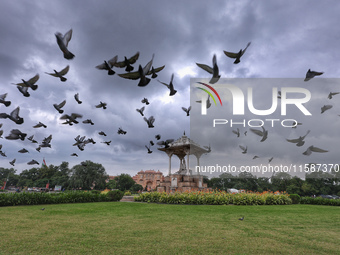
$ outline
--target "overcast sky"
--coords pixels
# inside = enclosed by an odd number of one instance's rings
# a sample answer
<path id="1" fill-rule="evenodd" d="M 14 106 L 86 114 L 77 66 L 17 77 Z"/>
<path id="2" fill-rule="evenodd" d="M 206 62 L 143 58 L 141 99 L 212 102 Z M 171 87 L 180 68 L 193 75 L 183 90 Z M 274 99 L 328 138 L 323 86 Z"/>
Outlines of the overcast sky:
<path id="1" fill-rule="evenodd" d="M 212 65 L 212 57 L 215 53 L 222 78 L 294 78 L 302 80 L 295 86 L 308 88 L 312 94 L 312 101 L 307 104 L 313 115 L 310 123 L 303 119 L 304 123 L 296 129 L 269 129 L 268 141 L 258 143 L 261 138 L 250 132 L 247 137 L 237 138 L 230 127 L 224 132 L 227 142 L 223 145 L 215 143 L 216 135 L 199 141 L 202 146 L 211 144 L 213 152 L 201 158 L 201 165 L 213 161 L 213 156 L 222 152 L 228 162 L 238 164 L 242 161 L 252 164 L 250 156 L 259 154 L 261 163 L 267 163 L 270 156 L 274 157 L 273 164 L 300 162 L 298 158 L 307 158 L 302 153 L 308 146 L 313 145 L 329 151 L 328 153 L 314 153 L 307 159 L 311 162 L 334 163 L 339 155 L 338 143 L 340 118 L 339 100 L 340 93 L 331 100 L 327 99 L 329 92 L 340 92 L 340 87 L 336 80 L 324 86 L 316 79 L 340 77 L 339 60 L 340 31 L 339 22 L 340 4 L 335 1 L 213 1 L 64 1 L 0 1 L 0 24 L 2 33 L 0 39 L 0 68 L 1 94 L 8 93 L 6 100 L 12 101 L 10 107 L 0 106 L 0 112 L 8 114 L 18 106 L 25 123 L 18 125 L 8 119 L 1 119 L 3 136 L 7 136 L 13 128 L 33 136 L 39 143 L 52 133 L 52 148 L 42 148 L 40 152 L 36 151 L 37 145 L 27 141 L 1 139 L 2 150 L 8 157 L 0 157 L 1 167 L 10 168 L 10 161 L 16 157 L 15 169 L 19 172 L 32 167 L 26 163 L 35 158 L 40 164 L 44 157 L 47 164 L 59 165 L 64 161 L 69 162 L 71 167 L 85 160 L 101 163 L 110 175 L 125 173 L 133 175 L 142 170 L 160 170 L 166 174 L 168 170 L 168 158 L 165 153 L 157 150 L 157 144 L 151 147 L 153 153 L 148 154 L 145 146 L 159 134 L 165 139 L 179 139 L 185 131 L 190 138 L 190 119 L 180 107 L 189 107 L 196 99 L 190 100 L 190 78 L 211 78 L 210 74 L 198 67 L 196 63 Z M 134 65 L 136 71 L 139 64 L 143 66 L 154 56 L 153 67 L 166 66 L 146 87 L 137 87 L 138 81 L 120 78 L 117 73 L 125 73 L 124 68 L 113 68 L 116 74 L 112 76 L 94 67 L 118 55 L 118 62 L 140 51 L 140 57 Z M 66 99 L 65 113 L 78 113 L 84 115 L 79 124 L 72 126 L 61 124 L 60 115 L 52 105 Z M 68 48 L 76 57 L 72 60 L 65 59 L 56 42 L 55 32 L 65 33 L 72 28 L 73 32 Z M 40 77 L 37 91 L 29 89 L 30 97 L 24 97 L 14 84 L 31 78 L 38 73 Z M 252 42 L 238 65 L 233 64 L 234 60 L 224 55 L 223 50 L 237 52 L 246 46 L 248 42 Z M 86 144 L 84 152 L 72 145 L 77 135 L 93 138 L 97 144 Z M 45 73 L 63 69 L 69 64 L 70 69 L 65 83 Z M 299 148 L 285 140 L 305 135 L 307 130 L 311 130 L 303 147 Z M 178 93 L 170 98 L 168 89 L 156 80 L 168 83 L 174 72 L 174 85 Z M 143 106 L 145 117 L 155 116 L 154 128 L 149 128 L 136 109 Z M 325 73 L 307 82 L 303 81 L 308 68 Z M 253 101 L 268 98 L 268 86 L 266 91 L 260 92 Z M 332 104 L 332 108 L 319 117 L 323 104 Z M 100 101 L 107 103 L 107 110 L 94 108 Z M 247 145 L 250 151 L 244 156 L 238 145 Z M 174 171 L 178 170 L 178 160 L 173 156 L 172 165 Z M 117 135 L 119 126 L 127 131 L 127 135 Z M 83 104 L 77 104 L 73 97 L 77 92 Z M 48 128 L 31 128 L 40 121 Z M 151 102 L 147 106 L 140 102 L 145 96 Z M 91 119 L 95 125 L 83 124 L 84 119 Z M 17 152 L 24 147 L 30 152 L 23 154 Z M 99 136 L 98 131 L 104 131 L 108 137 Z M 199 111 L 193 109 L 192 114 L 200 115 Z M 77 153 L 80 157 L 71 157 L 71 153 Z M 109 147 L 103 141 L 112 141 Z M 213 104 L 209 110 L 218 108 Z M 245 116 L 246 120 L 255 117 Z M 273 154 L 267 152 L 274 148 Z"/>

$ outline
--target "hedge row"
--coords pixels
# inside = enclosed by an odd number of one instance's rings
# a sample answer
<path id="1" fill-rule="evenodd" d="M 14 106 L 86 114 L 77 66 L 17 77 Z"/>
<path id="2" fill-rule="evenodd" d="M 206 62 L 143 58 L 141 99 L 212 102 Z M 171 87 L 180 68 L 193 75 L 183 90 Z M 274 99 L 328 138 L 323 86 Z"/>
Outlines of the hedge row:
<path id="1" fill-rule="evenodd" d="M 340 206 L 340 199 L 330 199 L 319 197 L 314 198 L 310 197 L 301 197 L 300 200 L 300 204 L 305 204 L 322 205 L 339 206 Z"/>
<path id="2" fill-rule="evenodd" d="M 55 193 L 44 193 L 25 192 L 17 193 L 0 193 L 0 206 L 30 205 L 47 204 L 72 203 L 100 202 L 111 201 L 119 201 L 123 196 L 123 192 L 117 190 L 107 192 L 106 194 L 99 194 L 95 192 L 78 191 Z"/>
<path id="3" fill-rule="evenodd" d="M 187 192 L 183 193 L 177 192 L 171 193 L 161 192 L 157 192 L 143 193 L 138 196 L 134 197 L 134 201 L 145 202 L 159 203 L 174 204 L 187 204 L 220 205 L 227 205 L 231 204 L 236 205 L 282 205 L 291 204 L 292 200 L 290 199 L 288 194 L 276 194 L 271 192 L 257 193 L 244 193 L 232 194 L 222 191 L 205 192 L 201 191 L 196 191 L 192 192 Z"/>

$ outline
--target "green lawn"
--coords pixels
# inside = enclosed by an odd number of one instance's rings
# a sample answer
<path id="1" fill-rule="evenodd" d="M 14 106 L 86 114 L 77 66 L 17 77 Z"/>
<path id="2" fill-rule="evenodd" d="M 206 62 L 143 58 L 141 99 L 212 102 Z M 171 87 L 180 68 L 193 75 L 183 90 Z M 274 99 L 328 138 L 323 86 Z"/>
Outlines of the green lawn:
<path id="1" fill-rule="evenodd" d="M 340 207 L 308 205 L 260 206 L 213 206 L 175 205 L 117 202 L 66 204 L 31 206 L 0 207 L 0 254 L 305 254 L 340 254 Z M 242 216 L 246 217 L 243 222 L 237 219 Z M 45 211 L 39 210 L 44 207 Z"/>

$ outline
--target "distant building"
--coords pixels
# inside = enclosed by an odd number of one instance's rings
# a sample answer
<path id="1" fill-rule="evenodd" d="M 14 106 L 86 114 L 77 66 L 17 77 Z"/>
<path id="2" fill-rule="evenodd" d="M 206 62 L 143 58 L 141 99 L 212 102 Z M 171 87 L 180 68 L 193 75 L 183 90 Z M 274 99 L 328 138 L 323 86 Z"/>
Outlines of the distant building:
<path id="1" fill-rule="evenodd" d="M 139 171 L 136 175 L 132 177 L 134 181 L 138 184 L 142 185 L 144 189 L 147 189 L 148 191 L 153 190 L 157 189 L 156 188 L 164 179 L 163 173 L 158 170 L 157 172 L 153 170 L 144 170 L 146 171 L 141 170 L 143 171 Z"/>
<path id="2" fill-rule="evenodd" d="M 118 177 L 116 176 L 109 176 L 107 180 L 106 178 L 106 182 L 107 184 L 110 180 L 114 180 L 115 177 Z"/>

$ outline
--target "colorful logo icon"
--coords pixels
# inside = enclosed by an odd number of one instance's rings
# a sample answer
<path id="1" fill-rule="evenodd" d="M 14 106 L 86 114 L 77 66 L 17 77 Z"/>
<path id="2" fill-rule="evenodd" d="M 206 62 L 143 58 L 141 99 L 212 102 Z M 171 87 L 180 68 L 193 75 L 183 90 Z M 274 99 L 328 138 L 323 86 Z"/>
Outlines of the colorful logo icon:
<path id="1" fill-rule="evenodd" d="M 220 97 L 216 90 L 211 86 L 207 84 L 200 82 L 196 82 L 198 83 L 205 86 L 211 90 L 217 97 L 218 98 L 221 105 L 222 107 L 222 102 Z M 212 93 L 206 89 L 205 88 L 197 87 L 197 88 L 202 90 L 206 92 L 206 93 L 210 95 L 210 96 L 213 100 L 215 104 L 216 105 L 217 105 L 216 101 Z"/>

